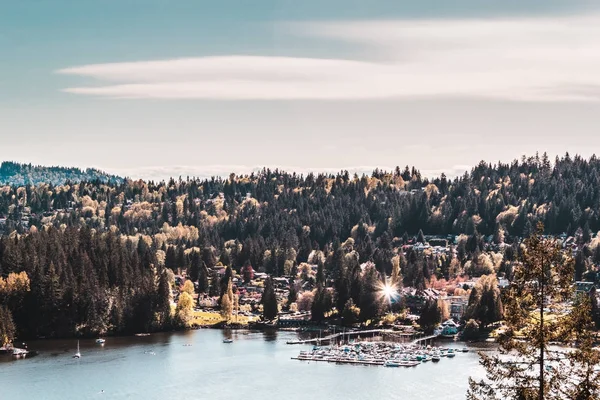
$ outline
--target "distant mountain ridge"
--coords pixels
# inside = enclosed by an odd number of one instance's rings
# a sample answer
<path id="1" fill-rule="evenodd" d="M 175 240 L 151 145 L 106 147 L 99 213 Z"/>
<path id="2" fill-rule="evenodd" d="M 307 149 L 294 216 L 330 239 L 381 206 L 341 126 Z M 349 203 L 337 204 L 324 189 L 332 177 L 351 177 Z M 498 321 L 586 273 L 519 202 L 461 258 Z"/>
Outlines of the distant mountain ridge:
<path id="1" fill-rule="evenodd" d="M 109 174 L 93 168 L 82 169 L 73 167 L 50 166 L 52 167 L 18 163 L 9 161 L 5 161 L 0 164 L 0 184 L 19 185 L 35 185 L 43 183 L 57 185 L 61 185 L 67 182 L 71 182 L 75 183 L 83 181 L 93 181 L 98 180 L 102 182 L 115 184 L 122 183 L 124 179 L 118 176 Z"/>

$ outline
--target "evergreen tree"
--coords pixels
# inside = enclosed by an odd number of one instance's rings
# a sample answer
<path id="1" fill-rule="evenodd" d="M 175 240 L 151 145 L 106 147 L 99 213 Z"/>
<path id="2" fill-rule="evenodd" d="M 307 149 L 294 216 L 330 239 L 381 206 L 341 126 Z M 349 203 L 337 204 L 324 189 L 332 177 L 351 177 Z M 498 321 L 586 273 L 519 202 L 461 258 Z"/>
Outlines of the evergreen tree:
<path id="1" fill-rule="evenodd" d="M 551 308 L 556 312 L 565 312 L 564 300 L 571 298 L 571 282 L 573 274 L 573 262 L 564 257 L 555 241 L 542 237 L 543 227 L 540 223 L 537 233 L 526 239 L 520 265 L 515 268 L 514 278 L 504 297 L 505 321 L 505 328 L 497 339 L 501 351 L 496 355 L 480 354 L 482 366 L 486 369 L 488 379 L 477 382 L 471 379 L 468 399 L 552 399 L 564 398 L 561 387 L 563 380 L 564 366 L 560 365 L 547 369 L 548 359 L 556 360 L 555 352 L 549 348 L 549 341 L 566 341 L 571 337 L 570 330 L 565 320 L 561 318 L 548 318 L 546 310 Z"/>
<path id="2" fill-rule="evenodd" d="M 165 328 L 171 325 L 171 313 L 170 298 L 171 292 L 170 285 L 166 271 L 162 271 L 160 274 L 158 289 L 157 293 L 156 310 L 159 316 L 159 323 L 161 326 L 161 328 Z"/>
<path id="3" fill-rule="evenodd" d="M 294 277 L 291 277 L 289 281 L 289 289 L 287 303 L 288 310 L 291 305 L 291 304 L 296 302 L 297 298 L 297 292 L 296 285 Z"/>
<path id="4" fill-rule="evenodd" d="M 190 255 L 190 260 L 189 267 L 187 273 L 189 279 L 193 282 L 197 282 L 200 276 L 201 261 L 202 262 L 200 254 L 196 251 L 192 251 Z"/>
<path id="5" fill-rule="evenodd" d="M 418 322 L 421 327 L 427 334 L 431 334 L 436 326 L 441 322 L 442 317 L 441 312 L 436 301 L 426 301 L 426 302 L 421 311 L 420 317 Z"/>
<path id="6" fill-rule="evenodd" d="M 3 345 L 11 344 L 14 339 L 16 331 L 11 313 L 10 312 L 7 307 L 0 305 L 0 347 L 5 346 Z"/>
<path id="7" fill-rule="evenodd" d="M 265 286 L 261 300 L 261 304 L 263 305 L 263 318 L 268 321 L 272 321 L 277 317 L 278 313 L 278 304 L 275 292 L 273 283 L 272 278 L 269 277 L 265 282 Z"/>
<path id="8" fill-rule="evenodd" d="M 381 284 L 381 281 L 378 273 L 374 265 L 368 265 L 365 269 L 362 281 L 360 299 L 360 310 L 361 312 L 360 317 L 362 321 L 374 320 L 374 319 L 378 318 L 381 312 L 382 302 L 381 304 L 382 297 L 379 292 Z"/>

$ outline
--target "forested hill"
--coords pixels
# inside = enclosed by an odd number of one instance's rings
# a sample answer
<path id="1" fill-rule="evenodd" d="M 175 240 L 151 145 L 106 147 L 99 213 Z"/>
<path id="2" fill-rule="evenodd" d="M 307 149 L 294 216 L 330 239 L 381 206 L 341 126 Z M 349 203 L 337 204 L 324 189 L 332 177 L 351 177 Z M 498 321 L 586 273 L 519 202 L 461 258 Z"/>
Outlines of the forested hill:
<path id="1" fill-rule="evenodd" d="M 18 229 L 20 217 L 25 214 L 30 220 L 30 225 L 86 225 L 102 231 L 114 226 L 123 234 L 143 233 L 152 235 L 160 232 L 165 224 L 198 227 L 201 241 L 216 246 L 229 239 L 245 240 L 259 237 L 267 243 L 288 239 L 295 243 L 303 236 L 303 227 L 310 227 L 309 239 L 321 247 L 336 239 L 341 240 L 349 237 L 353 228 L 369 230 L 371 240 L 377 240 L 385 231 L 391 238 L 420 232 L 431 235 L 472 234 L 492 235 L 500 230 L 512 236 L 528 235 L 539 220 L 545 224 L 547 233 L 572 235 L 579 227 L 586 233 L 600 230 L 600 162 L 595 156 L 587 159 L 567 155 L 552 162 L 544 155 L 494 165 L 482 162 L 460 177 L 449 179 L 444 175 L 429 180 L 413 167 L 399 168 L 388 172 L 376 170 L 369 176 L 352 176 L 343 171 L 336 175 L 301 175 L 266 169 L 256 174 L 204 180 L 171 180 L 167 182 L 128 181 L 93 170 L 84 171 L 62 167 L 43 168 L 4 162 L 0 170 L 1 179 L 12 182 L 0 192 L 0 216 L 14 221 L 13 229 Z M 34 185 L 13 183 L 26 177 L 32 181 L 43 180 L 43 184 Z M 56 185 L 68 177 L 70 185 Z"/>
<path id="2" fill-rule="evenodd" d="M 83 170 L 77 168 L 36 166 L 29 164 L 23 164 L 12 162 L 3 162 L 0 165 L 0 184 L 17 185 L 37 185 L 43 183 L 55 185 L 63 184 L 66 182 L 72 182 L 91 181 L 98 180 L 105 183 L 121 183 L 123 179 L 114 175 L 110 175 L 98 170 L 90 168 Z"/>
<path id="3" fill-rule="evenodd" d="M 596 279 L 600 256 L 600 238 L 594 236 L 600 228 L 600 161 L 594 156 L 587 159 L 566 155 L 553 161 L 544 155 L 494 165 L 482 162 L 460 177 L 449 179 L 443 175 L 429 180 L 414 168 L 397 168 L 393 171 L 374 171 L 371 176 L 353 176 L 343 171 L 336 175 L 301 175 L 266 169 L 256 174 L 204 180 L 182 179 L 165 182 L 125 181 L 119 184 L 97 180 L 59 185 L 0 185 L 0 279 L 0 306 L 11 313 L 22 336 L 60 336 L 144 331 L 168 328 L 169 296 L 173 272 L 183 271 L 198 284 L 198 292 L 219 296 L 227 287 L 216 273 L 219 263 L 237 273 L 250 266 L 273 276 L 291 277 L 290 290 L 301 283 L 303 290 L 313 290 L 316 281 L 332 286 L 337 309 L 342 312 L 349 297 L 361 308 L 361 319 L 368 320 L 379 314 L 374 295 L 377 281 L 399 267 L 403 286 L 421 289 L 437 281 L 453 282 L 449 290 L 454 290 L 457 279 L 495 273 L 510 278 L 521 237 L 530 234 L 538 222 L 543 222 L 547 233 L 574 236 L 563 242 L 577 251 L 576 279 Z M 310 267 L 319 264 L 316 279 Z"/>

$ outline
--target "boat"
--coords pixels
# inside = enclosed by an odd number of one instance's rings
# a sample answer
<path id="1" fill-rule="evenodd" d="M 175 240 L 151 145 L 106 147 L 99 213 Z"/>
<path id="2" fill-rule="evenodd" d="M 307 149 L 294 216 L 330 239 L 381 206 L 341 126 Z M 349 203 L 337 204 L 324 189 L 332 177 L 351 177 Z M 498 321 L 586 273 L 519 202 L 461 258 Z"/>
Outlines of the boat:
<path id="1" fill-rule="evenodd" d="M 449 349 L 446 356 L 449 358 L 451 358 L 455 357 L 456 353 L 451 349 Z"/>
<path id="2" fill-rule="evenodd" d="M 233 343 L 233 339 L 225 339 L 224 338 L 223 343 Z"/>
<path id="3" fill-rule="evenodd" d="M 402 364 L 399 362 L 392 360 L 386 360 L 384 364 L 385 367 L 400 367 Z"/>
<path id="4" fill-rule="evenodd" d="M 400 366 L 407 367 L 414 367 L 420 364 L 419 362 L 415 361 L 402 361 L 400 364 Z"/>
<path id="5" fill-rule="evenodd" d="M 77 359 L 81 358 L 80 348 L 79 345 L 79 340 L 77 343 L 77 351 L 73 356 L 73 358 L 77 358 Z"/>
<path id="6" fill-rule="evenodd" d="M 105 344 L 105 339 L 99 338 L 97 340 L 96 338 L 96 343 L 99 344 Z"/>
<path id="7" fill-rule="evenodd" d="M 431 358 L 432 361 L 434 362 L 438 362 L 442 359 L 441 358 L 439 354 L 434 354 Z"/>
<path id="8" fill-rule="evenodd" d="M 15 358 L 22 358 L 26 357 L 29 352 L 25 349 L 15 348 L 13 348 L 12 352 L 12 356 Z"/>

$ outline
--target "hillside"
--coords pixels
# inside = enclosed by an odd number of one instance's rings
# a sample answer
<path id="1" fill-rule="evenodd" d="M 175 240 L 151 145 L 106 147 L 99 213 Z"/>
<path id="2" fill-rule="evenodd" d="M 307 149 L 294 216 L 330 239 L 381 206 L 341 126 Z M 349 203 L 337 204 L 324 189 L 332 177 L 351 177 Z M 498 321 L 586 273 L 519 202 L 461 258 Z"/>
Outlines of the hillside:
<path id="1" fill-rule="evenodd" d="M 545 225 L 546 233 L 560 238 L 565 252 L 576 254 L 575 279 L 599 280 L 600 238 L 595 234 L 600 228 L 600 160 L 567 155 L 552 162 L 544 155 L 494 165 L 482 162 L 459 178 L 424 178 L 417 169 L 408 167 L 358 176 L 346 173 L 303 176 L 267 168 L 255 174 L 223 178 L 176 180 L 165 182 L 126 181 L 118 185 L 93 181 L 61 186 L 0 186 L 0 278 L 22 273 L 29 277 L 31 290 L 24 296 L 6 302 L 22 335 L 30 337 L 133 332 L 169 329 L 169 298 L 174 274 L 187 274 L 197 285 L 197 293 L 212 304 L 225 292 L 230 278 L 254 270 L 277 279 L 279 304 L 297 303 L 303 309 L 312 295 L 325 312 L 334 306 L 341 313 L 352 298 L 364 322 L 381 315 L 382 309 L 376 295 L 378 283 L 395 274 L 408 293 L 420 293 L 424 288 L 433 287 L 468 298 L 459 282 L 491 273 L 510 280 L 523 237 L 531 234 L 539 221 Z M 250 285 L 260 292 L 241 297 L 257 314 L 262 286 Z"/>
<path id="2" fill-rule="evenodd" d="M 104 183 L 121 183 L 123 179 L 114 175 L 110 175 L 96 169 L 89 168 L 84 170 L 77 168 L 60 167 L 56 166 L 49 167 L 43 166 L 37 166 L 30 164 L 23 164 L 12 162 L 3 162 L 0 165 L 0 184 L 17 185 L 37 185 L 41 183 L 45 183 L 55 185 L 61 185 L 68 181 L 74 183 L 84 181 L 93 181 L 98 180 Z"/>

